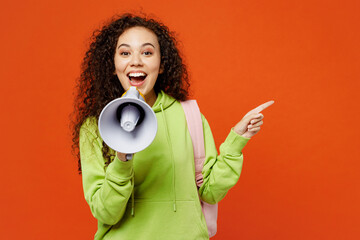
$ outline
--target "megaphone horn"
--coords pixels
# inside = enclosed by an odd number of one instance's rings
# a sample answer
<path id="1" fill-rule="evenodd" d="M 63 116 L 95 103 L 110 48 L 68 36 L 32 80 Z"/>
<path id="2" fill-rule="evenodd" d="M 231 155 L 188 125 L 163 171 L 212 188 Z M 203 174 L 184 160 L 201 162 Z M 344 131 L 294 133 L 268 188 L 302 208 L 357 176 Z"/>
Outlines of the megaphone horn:
<path id="1" fill-rule="evenodd" d="M 140 125 L 144 118 L 145 113 L 143 109 L 137 105 L 132 103 L 125 103 L 127 104 L 122 104 L 117 110 L 117 119 L 119 120 L 120 124 L 120 125 L 125 131 L 129 132 L 133 131 L 136 125 Z"/>
<path id="2" fill-rule="evenodd" d="M 148 104 L 146 103 L 144 98 L 138 90 L 134 87 L 130 87 L 128 91 L 125 92 L 123 96 L 112 101 L 105 106 L 99 117 L 98 126 L 100 134 L 103 140 L 109 147 L 118 152 L 129 154 L 138 152 L 149 146 L 155 138 L 157 130 L 157 120 L 154 112 Z"/>

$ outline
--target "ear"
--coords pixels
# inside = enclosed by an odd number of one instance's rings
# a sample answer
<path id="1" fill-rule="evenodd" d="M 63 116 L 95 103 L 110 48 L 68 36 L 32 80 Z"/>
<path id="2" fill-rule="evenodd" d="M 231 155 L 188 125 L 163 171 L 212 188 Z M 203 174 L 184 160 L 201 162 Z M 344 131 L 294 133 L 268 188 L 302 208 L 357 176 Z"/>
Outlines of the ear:
<path id="1" fill-rule="evenodd" d="M 163 64 L 160 65 L 159 74 L 162 74 L 164 72 L 164 68 Z"/>

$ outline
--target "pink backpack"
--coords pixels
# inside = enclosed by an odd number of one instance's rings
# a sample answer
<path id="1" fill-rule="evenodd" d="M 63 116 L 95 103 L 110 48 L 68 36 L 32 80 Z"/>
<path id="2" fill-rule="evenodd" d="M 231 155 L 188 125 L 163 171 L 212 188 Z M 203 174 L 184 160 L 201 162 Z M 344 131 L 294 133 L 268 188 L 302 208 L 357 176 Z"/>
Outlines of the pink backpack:
<path id="1" fill-rule="evenodd" d="M 202 171 L 205 159 L 205 152 L 204 141 L 203 128 L 200 110 L 195 100 L 189 100 L 181 102 L 186 117 L 188 129 L 190 133 L 193 145 L 195 166 L 195 172 L 196 182 L 198 189 L 202 185 L 203 181 Z M 218 204 L 209 204 L 201 200 L 202 211 L 205 218 L 210 238 L 216 234 L 217 226 Z"/>

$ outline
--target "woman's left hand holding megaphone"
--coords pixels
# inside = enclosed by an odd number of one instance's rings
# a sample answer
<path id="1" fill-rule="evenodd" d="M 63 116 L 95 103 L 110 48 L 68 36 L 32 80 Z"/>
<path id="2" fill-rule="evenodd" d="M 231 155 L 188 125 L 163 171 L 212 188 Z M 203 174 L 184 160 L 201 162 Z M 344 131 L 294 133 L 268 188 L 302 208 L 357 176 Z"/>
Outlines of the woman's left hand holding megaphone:
<path id="1" fill-rule="evenodd" d="M 264 118 L 263 114 L 260 112 L 262 111 L 274 103 L 274 101 L 269 101 L 265 103 L 248 112 L 242 119 L 242 120 L 235 125 L 234 130 L 235 132 L 244 137 L 249 138 L 250 138 L 260 131 L 260 126 L 264 124 L 263 123 L 262 119 Z"/>
<path id="2" fill-rule="evenodd" d="M 123 153 L 117 152 L 117 155 L 118 159 L 119 159 L 124 162 L 128 161 L 128 159 L 126 157 L 127 154 Z"/>

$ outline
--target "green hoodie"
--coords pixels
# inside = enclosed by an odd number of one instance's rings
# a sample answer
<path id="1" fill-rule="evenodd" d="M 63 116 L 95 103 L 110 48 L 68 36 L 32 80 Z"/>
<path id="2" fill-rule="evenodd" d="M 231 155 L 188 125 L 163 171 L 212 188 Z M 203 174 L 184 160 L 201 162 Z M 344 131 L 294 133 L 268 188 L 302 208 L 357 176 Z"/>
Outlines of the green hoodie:
<path id="1" fill-rule="evenodd" d="M 96 118 L 88 118 L 80 129 L 80 151 L 84 194 L 93 215 L 98 221 L 98 230 L 94 239 L 111 239 L 140 240 L 152 239 L 161 240 L 175 240 L 179 239 L 194 240 L 209 239 L 205 220 L 202 213 L 199 197 L 210 204 L 215 204 L 223 198 L 231 187 L 235 185 L 239 178 L 243 164 L 242 150 L 249 139 L 242 137 L 231 130 L 225 141 L 220 147 L 220 155 L 218 155 L 210 128 L 206 119 L 202 116 L 206 157 L 202 173 L 204 177 L 204 181 L 199 191 L 196 186 L 195 177 L 193 149 L 190 135 L 188 131 L 185 116 L 181 104 L 173 98 L 160 91 L 152 108 L 155 112 L 158 123 L 158 129 L 156 137 L 150 146 L 144 150 L 135 154 L 132 160 L 125 162 L 120 161 L 112 150 L 115 156 L 114 160 L 106 167 L 102 152 L 102 139 L 99 135 Z"/>

